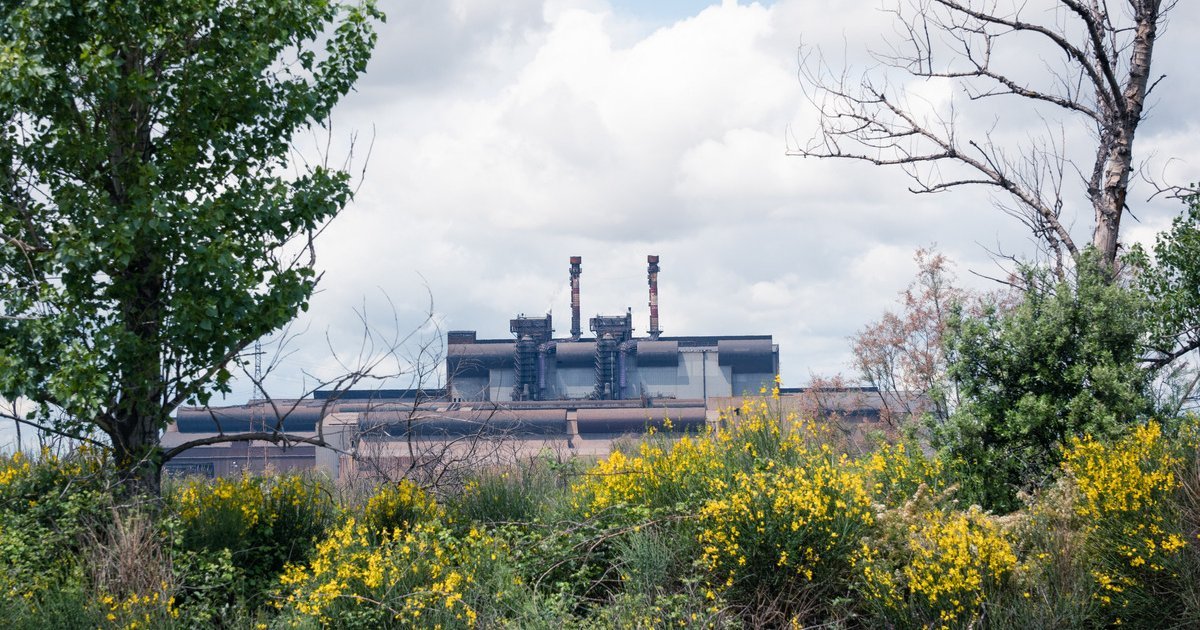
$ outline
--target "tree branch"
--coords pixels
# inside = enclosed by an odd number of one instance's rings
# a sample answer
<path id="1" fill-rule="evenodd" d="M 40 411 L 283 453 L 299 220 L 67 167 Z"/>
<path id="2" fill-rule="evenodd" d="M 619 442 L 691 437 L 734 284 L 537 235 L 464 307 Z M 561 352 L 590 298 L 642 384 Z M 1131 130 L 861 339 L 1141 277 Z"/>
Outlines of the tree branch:
<path id="1" fill-rule="evenodd" d="M 194 439 L 164 451 L 161 457 L 162 462 L 166 462 L 189 449 L 201 446 L 235 442 L 262 441 L 289 446 L 293 444 L 306 444 L 330 449 L 340 454 L 351 454 L 334 446 L 320 437 L 308 437 L 272 431 L 261 431 L 219 435 Z"/>

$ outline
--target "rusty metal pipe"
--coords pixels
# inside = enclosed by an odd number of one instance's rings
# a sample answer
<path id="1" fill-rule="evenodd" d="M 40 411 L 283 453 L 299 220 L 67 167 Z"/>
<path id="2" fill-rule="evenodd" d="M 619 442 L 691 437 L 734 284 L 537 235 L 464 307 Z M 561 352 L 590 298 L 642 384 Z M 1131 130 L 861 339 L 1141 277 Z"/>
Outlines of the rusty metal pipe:
<path id="1" fill-rule="evenodd" d="M 648 267 L 648 275 L 650 319 L 649 334 L 651 339 L 657 340 L 660 334 L 659 321 L 658 298 L 658 287 L 657 278 L 660 270 L 659 265 L 659 256 L 655 255 L 647 255 Z"/>
<path id="2" fill-rule="evenodd" d="M 580 293 L 581 256 L 571 256 L 570 261 L 571 306 L 572 311 L 571 340 L 579 340 L 581 336 Z"/>

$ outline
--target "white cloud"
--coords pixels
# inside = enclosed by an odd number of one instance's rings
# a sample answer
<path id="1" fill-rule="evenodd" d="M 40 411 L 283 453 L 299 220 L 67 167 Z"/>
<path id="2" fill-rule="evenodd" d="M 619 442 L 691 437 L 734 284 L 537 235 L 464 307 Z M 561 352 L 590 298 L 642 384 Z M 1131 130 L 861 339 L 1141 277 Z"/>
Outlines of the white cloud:
<path id="1" fill-rule="evenodd" d="M 990 191 L 975 189 L 933 196 L 911 196 L 904 174 L 863 164 L 786 157 L 788 130 L 802 141 L 814 122 L 796 75 L 799 46 L 821 45 L 834 63 L 872 64 L 865 51 L 893 32 L 890 16 L 871 3 L 789 0 L 763 5 L 716 4 L 675 19 L 597 0 L 428 2 L 394 4 L 367 76 L 335 115 L 335 134 L 375 129 L 374 152 L 358 198 L 326 233 L 321 252 L 326 284 L 307 318 L 314 330 L 354 339 L 350 308 L 385 291 L 401 306 L 401 325 L 419 324 L 427 283 L 445 327 L 477 329 L 481 336 L 506 336 L 509 317 L 553 309 L 560 335 L 568 329 L 567 256 L 583 255 L 583 313 L 634 313 L 636 329 L 646 329 L 645 254 L 661 253 L 662 326 L 667 334 L 773 333 L 780 344 L 787 384 L 800 384 L 811 372 L 849 371 L 847 337 L 881 313 L 915 273 L 912 250 L 935 242 L 958 261 L 962 282 L 987 285 L 970 271 L 999 275 L 986 250 L 1032 251 L 1023 226 L 991 207 Z M 1159 52 L 1164 68 L 1181 69 L 1162 85 L 1145 147 L 1189 159 L 1181 174 L 1196 173 L 1195 133 L 1178 122 L 1196 88 L 1183 80 L 1186 34 L 1196 12 L 1183 6 Z M 945 114 L 952 99 L 967 130 L 989 127 L 1005 102 L 960 109 L 963 96 L 944 80 L 909 85 L 937 113 Z M 1144 240 L 1166 224 L 1178 206 L 1158 204 L 1127 234 Z M 1028 136 L 1028 121 L 1002 110 L 1012 127 L 995 129 L 1005 141 Z M 1067 132 L 1070 146 L 1086 146 L 1086 128 Z M 321 343 L 305 351 L 311 365 L 323 365 Z M 1086 240 L 1090 217 L 1082 211 L 1075 228 Z"/>

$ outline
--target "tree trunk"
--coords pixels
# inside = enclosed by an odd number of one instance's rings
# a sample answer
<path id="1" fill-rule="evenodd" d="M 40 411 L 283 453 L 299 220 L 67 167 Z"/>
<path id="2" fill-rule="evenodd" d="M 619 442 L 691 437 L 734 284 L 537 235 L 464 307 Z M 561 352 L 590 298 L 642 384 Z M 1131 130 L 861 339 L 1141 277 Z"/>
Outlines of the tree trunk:
<path id="1" fill-rule="evenodd" d="M 159 496 L 160 487 L 161 451 L 159 447 L 160 430 L 168 420 L 164 407 L 166 383 L 163 372 L 161 327 L 164 315 L 162 300 L 165 284 L 164 266 L 166 262 L 158 251 L 160 237 L 151 230 L 134 234 L 134 256 L 121 268 L 114 270 L 109 290 L 119 306 L 117 312 L 125 338 L 116 345 L 119 371 L 115 376 L 117 395 L 112 412 L 111 438 L 123 494 Z M 131 196 L 131 183 L 139 181 L 143 165 L 151 159 L 153 149 L 150 106 L 144 94 L 133 91 L 119 95 L 109 113 L 109 201 L 124 214 L 146 213 Z M 128 78 L 144 71 L 145 53 L 133 47 L 118 53 L 122 61 L 122 72 Z"/>
<path id="2" fill-rule="evenodd" d="M 1132 149 L 1137 128 L 1142 118 L 1149 81 L 1153 50 L 1160 13 L 1161 0 L 1143 0 L 1131 3 L 1135 13 L 1135 29 L 1127 81 L 1123 88 L 1119 107 L 1110 108 L 1107 121 L 1112 140 L 1098 158 L 1104 161 L 1103 183 L 1098 198 L 1093 198 L 1096 223 L 1092 243 L 1101 255 L 1101 261 L 1111 269 L 1115 266 L 1118 251 L 1119 227 L 1126 203 L 1130 175 L 1134 169 Z"/>
<path id="3" fill-rule="evenodd" d="M 161 489 L 161 450 L 159 446 L 159 432 L 157 424 L 150 417 L 139 417 L 118 419 L 118 427 L 128 430 L 122 433 L 110 436 L 114 449 L 113 455 L 118 471 L 118 479 L 121 485 L 119 493 L 126 498 L 147 497 L 159 497 Z"/>
<path id="4" fill-rule="evenodd" d="M 127 491 L 137 494 L 148 493 L 157 496 L 159 489 L 160 452 L 159 447 L 160 429 L 167 423 L 167 411 L 163 408 L 165 383 L 162 369 L 160 327 L 162 316 L 161 297 L 163 286 L 163 275 L 152 253 L 147 253 L 132 263 L 114 284 L 121 292 L 121 314 L 128 340 L 119 346 L 122 353 L 118 402 L 114 412 L 113 433 L 114 454 Z"/>

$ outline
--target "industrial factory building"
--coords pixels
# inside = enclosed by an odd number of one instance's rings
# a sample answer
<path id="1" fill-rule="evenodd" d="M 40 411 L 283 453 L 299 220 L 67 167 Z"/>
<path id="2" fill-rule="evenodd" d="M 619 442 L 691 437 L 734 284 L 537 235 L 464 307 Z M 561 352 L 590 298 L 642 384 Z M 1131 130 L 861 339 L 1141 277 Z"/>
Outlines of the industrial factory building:
<path id="1" fill-rule="evenodd" d="M 695 400 L 701 405 L 710 398 L 757 392 L 764 383 L 771 383 L 779 370 L 778 349 L 769 335 L 692 336 L 666 337 L 660 333 L 657 288 L 659 256 L 648 256 L 649 328 L 646 337 L 634 337 L 632 317 L 628 309 L 622 315 L 598 315 L 589 319 L 590 338 L 582 335 L 580 305 L 581 257 L 570 258 L 571 306 L 571 329 L 568 337 L 555 338 L 551 314 L 540 317 L 520 316 L 510 321 L 511 339 L 477 339 L 475 331 L 451 331 L 447 337 L 447 382 L 452 400 L 505 402 L 528 401 L 560 401 L 567 407 L 572 401 L 645 400 Z"/>
<path id="2" fill-rule="evenodd" d="M 580 282 L 582 263 L 579 257 L 570 258 L 571 328 L 567 335 L 555 337 L 551 315 L 510 319 L 511 338 L 481 339 L 470 330 L 449 331 L 446 340 L 446 388 L 419 391 L 405 390 L 319 392 L 311 400 L 277 401 L 271 411 L 261 403 L 216 409 L 181 409 L 162 441 L 167 448 L 192 440 L 245 431 L 283 431 L 305 437 L 320 437 L 337 450 L 301 444 L 242 443 L 210 444 L 186 451 L 167 464 L 170 471 L 220 476 L 247 470 L 319 468 L 338 478 L 415 470 L 450 460 L 465 465 L 499 464 L 550 452 L 559 457 L 607 455 L 615 440 L 648 430 L 700 432 L 719 419 L 721 410 L 738 404 L 743 394 L 755 395 L 779 373 L 778 350 L 770 335 L 663 336 L 660 330 L 658 296 L 659 257 L 649 255 L 647 273 L 649 292 L 649 326 L 645 336 L 635 336 L 631 312 L 590 317 L 587 336 L 582 329 Z M 867 393 L 851 405 L 845 397 L 841 415 L 866 423 L 879 416 L 879 393 Z"/>

